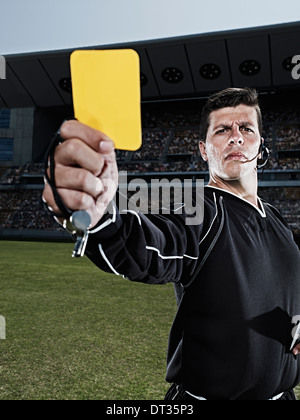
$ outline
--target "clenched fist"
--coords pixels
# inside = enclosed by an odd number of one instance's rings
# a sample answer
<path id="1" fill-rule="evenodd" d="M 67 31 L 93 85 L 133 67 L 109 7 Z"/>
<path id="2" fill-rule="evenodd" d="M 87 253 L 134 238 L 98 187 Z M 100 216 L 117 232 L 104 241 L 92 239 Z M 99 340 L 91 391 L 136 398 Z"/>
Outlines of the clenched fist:
<path id="1" fill-rule="evenodd" d="M 56 147 L 54 159 L 55 163 L 55 175 L 56 187 L 59 194 L 67 207 L 72 210 L 85 210 L 90 214 L 92 222 L 90 227 L 94 227 L 100 220 L 105 212 L 108 205 L 115 195 L 118 185 L 118 171 L 113 142 L 104 134 L 77 121 L 73 120 L 63 123 L 60 129 L 60 135 L 64 141 Z M 56 213 L 61 213 L 55 202 L 51 188 L 46 182 L 43 194 L 43 199 L 52 210 Z M 50 176 L 49 169 L 47 174 Z"/>

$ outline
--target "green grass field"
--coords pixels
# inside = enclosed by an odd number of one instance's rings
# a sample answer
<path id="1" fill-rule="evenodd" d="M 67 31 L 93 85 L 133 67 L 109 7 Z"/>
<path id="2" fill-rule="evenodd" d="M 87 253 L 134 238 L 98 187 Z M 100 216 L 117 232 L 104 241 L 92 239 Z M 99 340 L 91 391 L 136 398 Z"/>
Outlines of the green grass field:
<path id="1" fill-rule="evenodd" d="M 0 242 L 0 274 L 0 314 L 6 318 L 6 340 L 0 340 L 0 399 L 161 399 L 169 386 L 164 382 L 168 334 L 176 308 L 172 285 L 154 286 L 132 283 L 121 278 L 101 272 L 86 258 L 75 260 L 71 258 L 72 244 L 17 242 Z"/>
<path id="2" fill-rule="evenodd" d="M 165 381 L 166 353 L 169 330 L 176 310 L 173 285 L 157 286 L 132 283 L 121 278 L 101 272 L 86 258 L 75 260 L 70 257 L 74 245 L 64 243 L 0 242 L 0 314 L 6 318 L 6 340 L 0 340 L 0 400 L 63 399 L 162 399 L 168 387 Z"/>

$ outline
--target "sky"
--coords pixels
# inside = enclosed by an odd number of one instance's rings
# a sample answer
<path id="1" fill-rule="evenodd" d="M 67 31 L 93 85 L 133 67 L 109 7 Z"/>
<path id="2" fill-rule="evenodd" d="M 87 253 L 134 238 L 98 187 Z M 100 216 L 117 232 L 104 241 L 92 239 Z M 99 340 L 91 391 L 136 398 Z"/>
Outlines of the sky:
<path id="1" fill-rule="evenodd" d="M 0 55 L 4 55 L 85 47 L 89 47 L 127 42 L 149 40 L 199 34 L 211 32 L 245 28 L 300 21 L 300 9 L 299 0 L 142 0 L 0 0 Z"/>

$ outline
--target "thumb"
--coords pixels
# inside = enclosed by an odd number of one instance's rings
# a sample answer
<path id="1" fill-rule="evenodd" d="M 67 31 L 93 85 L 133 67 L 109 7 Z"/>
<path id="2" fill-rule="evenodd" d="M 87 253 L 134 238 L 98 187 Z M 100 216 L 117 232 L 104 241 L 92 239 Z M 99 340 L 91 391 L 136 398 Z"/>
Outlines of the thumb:
<path id="1" fill-rule="evenodd" d="M 107 136 L 103 133 L 99 131 L 76 120 L 70 120 L 64 122 L 60 128 L 60 135 L 64 140 L 75 139 L 79 139 L 85 143 L 97 152 L 101 151 L 100 152 L 104 154 L 111 153 L 114 149 L 114 145 L 112 140 Z"/>
<path id="2" fill-rule="evenodd" d="M 293 350 L 293 353 L 296 357 L 300 352 L 300 342 Z"/>

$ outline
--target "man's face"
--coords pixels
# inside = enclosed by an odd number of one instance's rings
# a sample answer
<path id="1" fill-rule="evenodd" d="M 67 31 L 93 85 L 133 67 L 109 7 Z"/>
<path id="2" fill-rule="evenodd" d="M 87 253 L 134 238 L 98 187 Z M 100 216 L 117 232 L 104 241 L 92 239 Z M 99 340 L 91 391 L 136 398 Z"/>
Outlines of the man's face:
<path id="1" fill-rule="evenodd" d="M 206 143 L 200 142 L 200 148 L 201 154 L 204 160 L 208 161 L 211 178 L 220 178 L 224 180 L 239 180 L 254 171 L 255 171 L 257 160 L 256 158 L 258 154 L 261 141 L 258 125 L 256 109 L 245 105 L 240 105 L 236 107 L 229 107 L 214 111 L 210 115 L 210 124 L 206 139 Z M 254 161 L 247 162 L 252 159 Z"/>

